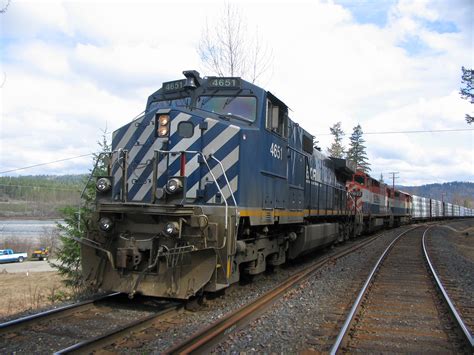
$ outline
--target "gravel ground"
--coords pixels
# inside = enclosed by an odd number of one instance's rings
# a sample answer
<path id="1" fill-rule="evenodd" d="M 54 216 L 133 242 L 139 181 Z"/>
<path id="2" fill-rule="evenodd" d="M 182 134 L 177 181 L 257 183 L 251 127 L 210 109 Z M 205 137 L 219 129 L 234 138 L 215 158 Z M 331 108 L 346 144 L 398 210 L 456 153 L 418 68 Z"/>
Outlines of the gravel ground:
<path id="1" fill-rule="evenodd" d="M 345 296 L 348 291 L 347 285 L 352 278 L 355 269 L 366 269 L 377 256 L 378 252 L 397 234 L 398 230 L 387 231 L 381 238 L 353 255 L 347 257 L 333 265 L 327 267 L 311 278 L 298 288 L 290 291 L 267 312 L 244 331 L 232 336 L 231 342 L 219 347 L 216 351 L 247 351 L 252 350 L 268 352 L 290 352 L 309 348 L 312 340 L 316 337 L 321 327 L 340 318 L 342 313 L 336 314 L 328 312 L 341 305 L 334 305 L 342 298 L 346 300 L 344 307 L 349 301 Z M 277 273 L 261 275 L 245 286 L 238 285 L 227 289 L 224 297 L 220 297 L 207 302 L 205 306 L 197 312 L 183 312 L 165 321 L 157 323 L 154 328 L 139 333 L 120 343 L 105 349 L 123 354 L 131 351 L 145 353 L 161 352 L 230 312 L 255 299 L 287 278 L 296 271 L 308 266 L 311 262 L 307 261 L 279 269 Z M 328 250 L 312 256 L 312 260 L 317 260 L 323 255 L 328 255 Z M 137 348 L 141 338 L 147 345 Z M 302 328 L 307 328 L 308 334 L 302 333 Z M 335 253 L 337 248 L 332 249 L 329 253 Z"/>
<path id="2" fill-rule="evenodd" d="M 472 333 L 474 326 L 474 231 L 474 219 L 459 222 L 449 223 L 448 225 L 460 231 L 468 230 L 467 234 L 465 233 L 458 233 L 450 229 L 444 228 L 436 228 L 430 232 L 427 244 L 435 268 L 439 274 L 449 294 L 457 308 L 461 310 L 462 316 L 470 318 L 470 321 L 465 320 L 469 326 L 470 323 Z"/>
<path id="3" fill-rule="evenodd" d="M 0 264 L 0 273 L 21 273 L 34 272 L 38 272 L 57 271 L 46 261 L 42 261 L 37 260 L 33 261 L 25 261 L 22 263 L 14 262 L 16 263 L 4 263 Z M 53 259 L 52 262 L 56 262 Z"/>
<path id="4" fill-rule="evenodd" d="M 120 326 L 142 318 L 153 313 L 155 309 L 145 308 L 138 302 L 132 303 L 124 296 L 125 300 L 108 301 L 108 302 L 82 312 L 67 316 L 67 318 L 57 319 L 41 322 L 27 329 L 5 334 L 0 336 L 0 354 L 24 353 L 31 354 L 45 354 L 60 350 L 83 340 L 92 338 L 119 327 Z"/>

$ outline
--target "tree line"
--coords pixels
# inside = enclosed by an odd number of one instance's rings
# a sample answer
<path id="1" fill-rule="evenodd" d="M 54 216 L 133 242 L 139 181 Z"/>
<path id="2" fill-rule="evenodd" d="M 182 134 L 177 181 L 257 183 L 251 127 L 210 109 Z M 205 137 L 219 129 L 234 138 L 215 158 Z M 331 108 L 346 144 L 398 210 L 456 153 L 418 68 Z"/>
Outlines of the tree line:
<path id="1" fill-rule="evenodd" d="M 7 217 L 59 217 L 60 214 L 58 209 L 70 205 L 78 205 L 80 201 L 80 193 L 83 183 L 84 175 L 68 175 L 60 176 L 44 175 L 34 176 L 13 176 L 0 177 L 0 216 Z"/>

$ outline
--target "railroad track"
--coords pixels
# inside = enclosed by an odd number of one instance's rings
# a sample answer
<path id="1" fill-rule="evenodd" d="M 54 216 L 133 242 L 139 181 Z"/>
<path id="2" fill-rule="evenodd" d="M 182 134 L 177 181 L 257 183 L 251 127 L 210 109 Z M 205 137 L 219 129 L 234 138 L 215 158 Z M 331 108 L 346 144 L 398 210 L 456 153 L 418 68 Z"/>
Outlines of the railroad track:
<path id="1" fill-rule="evenodd" d="M 5 334 L 11 333 L 35 324 L 39 322 L 62 318 L 75 313 L 89 310 L 99 303 L 118 296 L 120 293 L 114 293 L 92 298 L 92 299 L 69 305 L 53 309 L 27 316 L 5 322 L 0 324 L 0 338 Z"/>
<path id="2" fill-rule="evenodd" d="M 132 302 L 125 295 L 117 294 L 112 294 L 107 296 L 52 310 L 0 324 L 0 353 L 6 352 L 72 354 L 79 353 L 86 353 L 103 348 L 130 333 L 147 327 L 159 319 L 180 308 L 181 303 L 160 301 L 147 298 Z"/>
<path id="3" fill-rule="evenodd" d="M 466 327 L 466 331 L 470 334 L 474 334 L 474 310 L 473 295 L 465 293 L 463 286 L 449 268 L 446 256 L 438 253 L 446 251 L 437 251 L 437 248 L 433 245 L 434 241 L 433 238 L 449 238 L 450 236 L 446 234 L 446 231 L 441 231 L 440 228 L 436 228 L 437 233 L 431 233 L 426 235 L 425 238 L 424 246 L 429 256 L 431 267 L 433 267 L 436 271 L 439 283 L 441 283 L 445 291 L 451 300 L 453 307 L 455 308 Z M 453 228 L 449 228 L 457 233 L 461 233 L 474 228 L 470 227 L 460 231 Z M 472 344 L 472 335 L 471 337 L 471 346 Z"/>
<path id="4" fill-rule="evenodd" d="M 338 352 L 384 352 L 388 351 L 418 353 L 443 352 L 472 353 L 472 336 L 464 330 L 465 326 L 456 310 L 450 307 L 452 303 L 442 285 L 434 281 L 439 279 L 431 263 L 424 245 L 430 226 L 423 231 L 419 229 L 411 230 L 401 235 L 392 242 L 379 259 L 358 296 L 331 350 L 331 354 Z"/>
<path id="5" fill-rule="evenodd" d="M 166 354 L 173 354 L 194 353 L 199 354 L 208 352 L 232 333 L 244 327 L 265 311 L 269 307 L 290 289 L 295 286 L 326 265 L 335 261 L 368 245 L 381 236 L 377 235 L 350 247 L 346 248 L 335 254 L 330 256 L 326 256 L 316 263 L 298 272 L 270 291 L 264 294 L 254 301 L 233 312 L 232 312 L 205 328 L 186 339 L 182 342 L 165 351 Z"/>

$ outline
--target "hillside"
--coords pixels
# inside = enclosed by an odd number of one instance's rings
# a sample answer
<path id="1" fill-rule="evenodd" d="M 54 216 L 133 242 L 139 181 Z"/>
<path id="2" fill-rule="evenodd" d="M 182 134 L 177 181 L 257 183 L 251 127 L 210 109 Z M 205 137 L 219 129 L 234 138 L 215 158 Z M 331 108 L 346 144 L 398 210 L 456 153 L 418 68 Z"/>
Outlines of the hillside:
<path id="1" fill-rule="evenodd" d="M 61 176 L 47 175 L 39 175 L 31 176 L 7 177 L 0 177 L 0 217 L 9 218 L 21 217 L 48 218 L 55 218 L 60 216 L 58 209 L 66 206 L 79 205 L 80 201 L 79 197 L 85 181 L 85 175 L 65 175 Z"/>
<path id="2" fill-rule="evenodd" d="M 449 183 L 435 184 L 430 184 L 418 186 L 397 186 L 397 188 L 408 193 L 420 196 L 429 197 L 434 199 L 441 200 L 463 206 L 474 208 L 474 183 L 470 182 L 447 182 Z"/>

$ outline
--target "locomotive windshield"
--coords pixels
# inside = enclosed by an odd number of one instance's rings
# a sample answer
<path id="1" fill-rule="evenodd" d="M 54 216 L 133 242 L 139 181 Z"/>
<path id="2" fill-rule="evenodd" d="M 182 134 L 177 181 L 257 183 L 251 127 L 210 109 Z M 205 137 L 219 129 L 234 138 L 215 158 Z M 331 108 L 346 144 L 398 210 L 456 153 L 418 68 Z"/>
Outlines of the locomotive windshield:
<path id="1" fill-rule="evenodd" d="M 257 105 L 257 101 L 255 97 L 235 96 L 199 96 L 197 103 L 197 107 L 201 108 L 204 110 L 228 116 L 242 119 L 247 121 L 254 122 L 256 118 Z"/>
<path id="2" fill-rule="evenodd" d="M 149 111 L 151 110 L 165 108 L 186 107 L 190 105 L 191 103 L 191 98 L 189 97 L 184 97 L 186 98 L 182 98 L 167 100 L 155 101 L 151 102 L 148 109 Z"/>

